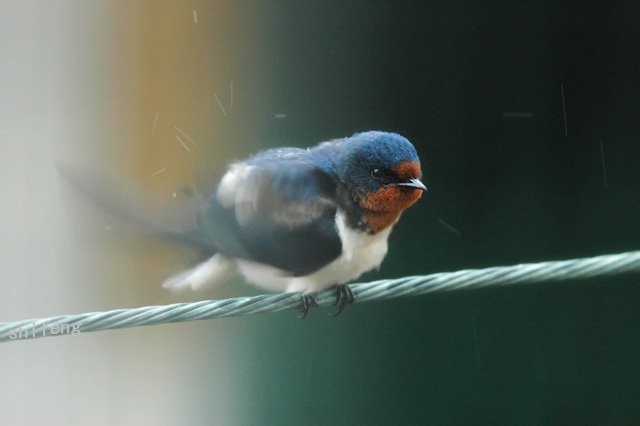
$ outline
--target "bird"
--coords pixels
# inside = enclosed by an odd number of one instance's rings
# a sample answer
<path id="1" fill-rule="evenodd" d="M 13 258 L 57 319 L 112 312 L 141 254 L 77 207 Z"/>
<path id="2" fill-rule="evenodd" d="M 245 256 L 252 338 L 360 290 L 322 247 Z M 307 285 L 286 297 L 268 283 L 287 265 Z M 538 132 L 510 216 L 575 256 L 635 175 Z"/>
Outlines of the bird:
<path id="1" fill-rule="evenodd" d="M 408 139 L 397 133 L 380 131 L 367 131 L 326 141 L 305 149 L 289 147 L 268 149 L 230 165 L 210 194 L 184 206 L 153 206 L 145 200 L 144 191 L 127 191 L 104 182 L 93 174 L 65 164 L 57 164 L 58 172 L 77 189 L 112 215 L 122 218 L 153 234 L 195 249 L 202 255 L 199 263 L 166 279 L 162 286 L 172 291 L 197 290 L 226 281 L 235 274 L 241 275 L 246 282 L 270 291 L 299 293 L 301 319 L 317 304 L 315 293 L 334 287 L 336 291 L 337 316 L 356 299 L 348 284 L 368 271 L 379 268 L 387 252 L 390 233 L 404 211 L 418 201 L 427 188 L 422 182 L 421 164 L 416 149 Z"/>
<path id="2" fill-rule="evenodd" d="M 299 293 L 302 297 L 299 308 L 302 319 L 317 304 L 314 294 L 335 286 L 339 315 L 356 297 L 347 284 L 366 272 L 379 267 L 387 253 L 389 235 L 405 209 L 416 203 L 427 189 L 421 180 L 421 165 L 416 149 L 409 140 L 397 133 L 378 131 L 367 131 L 320 143 L 307 149 L 290 147 L 269 149 L 230 165 L 197 217 L 198 228 L 196 232 L 198 244 L 211 250 L 211 256 L 192 268 L 168 278 L 162 286 L 175 291 L 190 288 L 195 290 L 224 281 L 232 274 L 239 273 L 247 282 L 270 291 Z"/>

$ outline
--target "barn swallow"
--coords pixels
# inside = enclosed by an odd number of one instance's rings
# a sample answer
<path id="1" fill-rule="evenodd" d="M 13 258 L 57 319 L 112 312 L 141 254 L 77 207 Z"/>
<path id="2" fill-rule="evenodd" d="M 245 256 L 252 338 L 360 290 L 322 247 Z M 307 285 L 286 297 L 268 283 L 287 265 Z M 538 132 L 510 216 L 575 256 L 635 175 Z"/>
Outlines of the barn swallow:
<path id="1" fill-rule="evenodd" d="M 419 158 L 413 145 L 400 134 L 377 131 L 368 131 L 344 138 L 327 141 L 308 149 L 280 148 L 263 151 L 244 161 L 231 164 L 198 216 L 198 243 L 210 249 L 210 257 L 200 264 L 165 281 L 164 287 L 175 290 L 189 287 L 195 289 L 222 281 L 231 273 L 237 272 L 248 282 L 271 291 L 300 292 L 302 297 L 299 309 L 304 317 L 312 306 L 318 306 L 312 294 L 336 286 L 338 314 L 355 299 L 347 283 L 381 264 L 387 252 L 389 234 L 404 210 L 416 202 L 427 188 L 420 180 L 422 174 Z"/>

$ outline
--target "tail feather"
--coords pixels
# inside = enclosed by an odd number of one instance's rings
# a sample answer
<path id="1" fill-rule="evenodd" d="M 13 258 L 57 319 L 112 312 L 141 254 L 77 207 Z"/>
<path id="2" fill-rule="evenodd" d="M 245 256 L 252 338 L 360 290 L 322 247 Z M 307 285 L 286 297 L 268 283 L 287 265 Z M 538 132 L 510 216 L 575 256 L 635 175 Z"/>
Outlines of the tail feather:
<path id="1" fill-rule="evenodd" d="M 176 201 L 170 200 L 160 203 L 132 182 L 117 184 L 98 176 L 94 173 L 85 171 L 69 165 L 57 164 L 58 173 L 74 188 L 95 204 L 107 212 L 135 226 L 143 231 L 176 243 L 193 248 L 205 256 L 211 256 L 215 251 L 214 247 L 204 233 L 200 231 L 197 221 L 197 216 L 199 208 L 202 203 L 195 197 Z"/>

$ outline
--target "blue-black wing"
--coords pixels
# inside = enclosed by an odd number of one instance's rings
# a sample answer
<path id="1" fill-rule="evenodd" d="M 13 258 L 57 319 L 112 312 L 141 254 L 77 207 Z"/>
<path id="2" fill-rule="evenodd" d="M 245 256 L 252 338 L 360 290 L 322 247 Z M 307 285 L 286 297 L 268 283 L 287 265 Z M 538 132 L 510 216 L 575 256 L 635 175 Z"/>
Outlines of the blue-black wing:
<path id="1" fill-rule="evenodd" d="M 228 255 L 271 265 L 297 275 L 303 275 L 318 269 L 338 257 L 341 252 L 341 242 L 335 226 L 336 202 L 336 180 L 330 171 L 311 159 L 305 150 L 289 148 L 267 151 L 245 162 L 232 165 L 214 193 L 206 210 L 200 216 L 200 225 L 218 250 Z"/>

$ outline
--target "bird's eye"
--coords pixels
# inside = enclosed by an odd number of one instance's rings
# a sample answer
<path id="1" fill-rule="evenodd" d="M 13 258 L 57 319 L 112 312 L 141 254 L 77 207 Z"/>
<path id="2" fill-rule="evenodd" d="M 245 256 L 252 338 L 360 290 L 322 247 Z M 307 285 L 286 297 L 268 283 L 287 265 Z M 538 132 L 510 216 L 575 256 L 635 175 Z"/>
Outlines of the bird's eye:
<path id="1" fill-rule="evenodd" d="M 373 177 L 378 180 L 383 178 L 384 174 L 384 172 L 380 169 L 377 168 L 373 169 L 371 173 L 372 177 Z"/>

